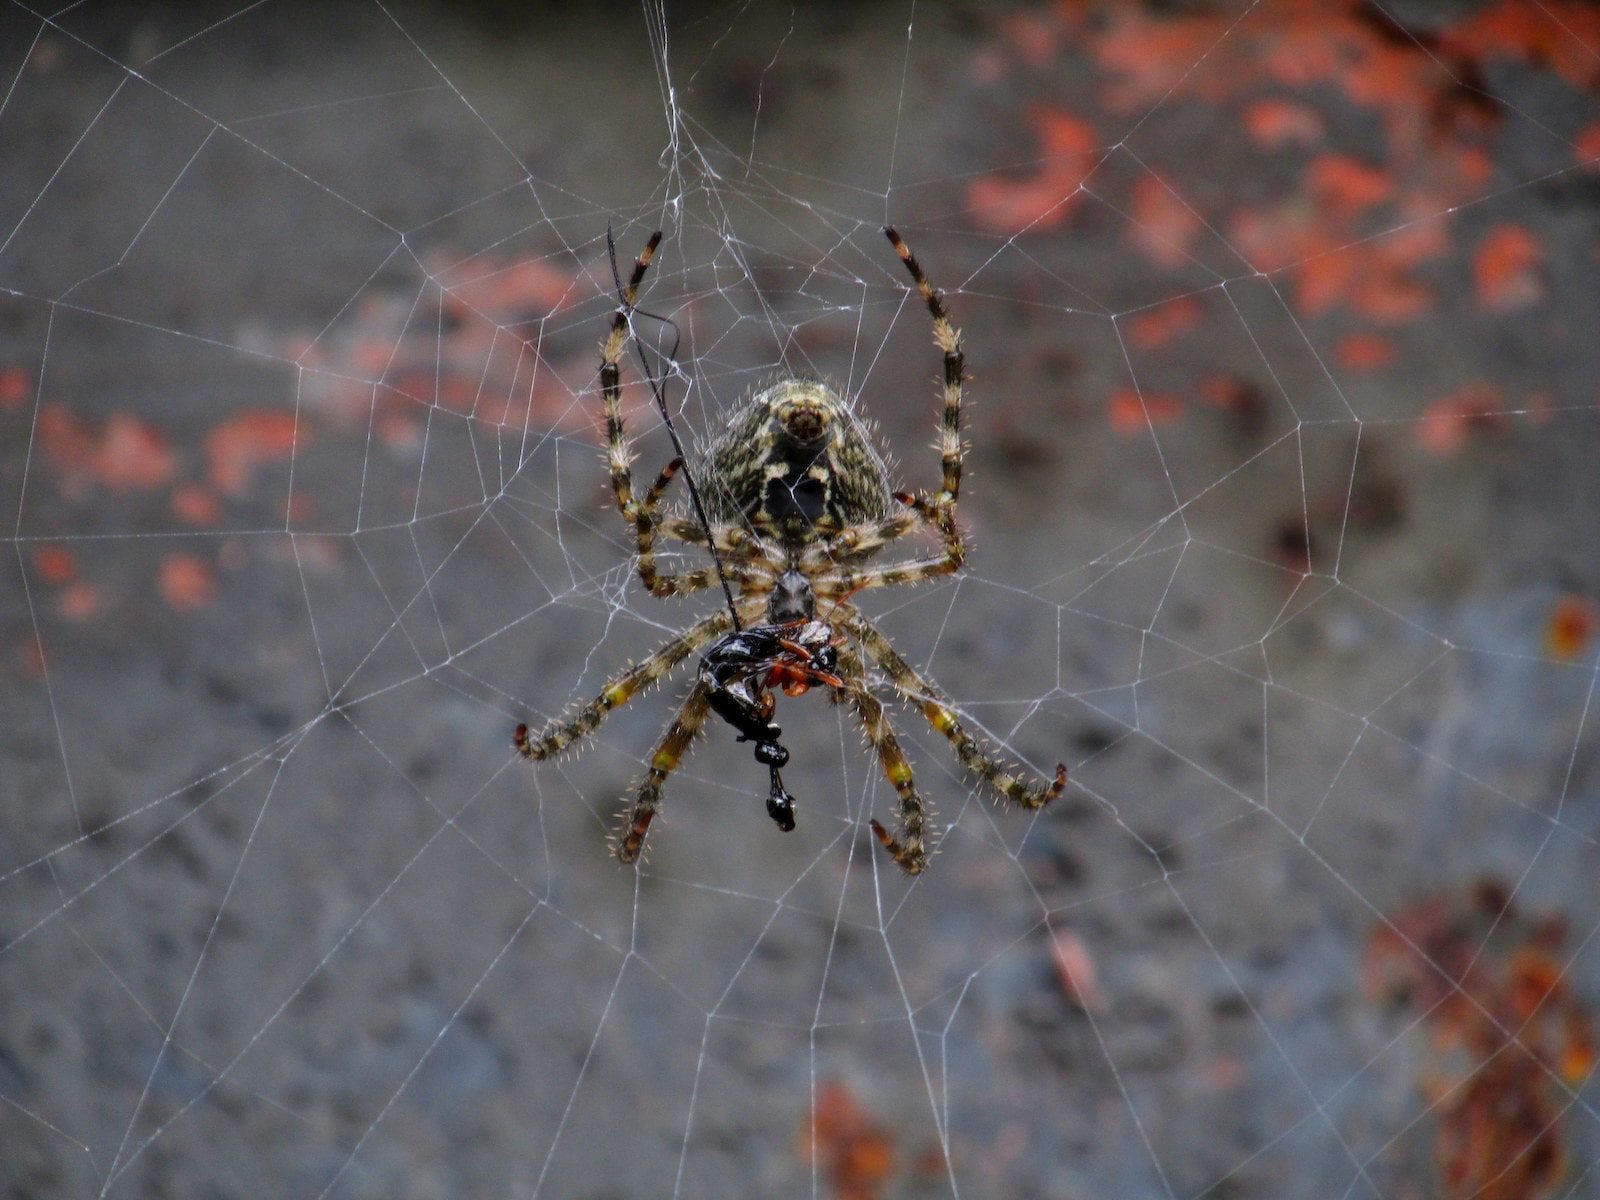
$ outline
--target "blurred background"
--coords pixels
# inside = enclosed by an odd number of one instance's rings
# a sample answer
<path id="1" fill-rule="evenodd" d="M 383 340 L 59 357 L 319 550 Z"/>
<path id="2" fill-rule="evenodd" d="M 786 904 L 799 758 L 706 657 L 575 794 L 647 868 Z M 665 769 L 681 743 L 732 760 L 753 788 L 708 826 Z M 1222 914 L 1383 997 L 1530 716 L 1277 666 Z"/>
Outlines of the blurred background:
<path id="1" fill-rule="evenodd" d="M 1593 1008 L 1600 999 L 1600 777 L 1596 770 L 1600 385 L 1600 7 L 1576 1 L 974 4 L 305 5 L 15 5 L 0 15 L 0 1178 L 7 1197 L 967 1196 L 1576 1198 L 1600 1195 Z M 865 823 L 894 800 L 847 713 L 818 696 L 781 702 L 801 825 L 783 835 L 764 814 L 765 775 L 719 726 L 671 780 L 641 868 L 619 867 L 605 839 L 686 684 L 686 671 L 612 716 L 584 753 L 531 767 L 511 750 L 516 723 L 542 728 L 716 602 L 645 595 L 603 468 L 596 348 L 615 305 L 605 231 L 626 264 L 655 228 L 667 232 L 642 300 L 683 332 L 669 398 L 692 449 L 753 389 L 786 372 L 827 377 L 879 428 L 901 488 L 935 486 L 939 356 L 881 226 L 892 221 L 915 250 L 966 336 L 968 569 L 960 578 L 863 595 L 861 604 L 1008 757 L 1073 782 L 1038 815 L 995 807 L 912 709 L 891 708 L 942 834 L 929 872 L 911 883 L 875 848 Z M 645 483 L 672 453 L 632 362 L 625 405 Z"/>

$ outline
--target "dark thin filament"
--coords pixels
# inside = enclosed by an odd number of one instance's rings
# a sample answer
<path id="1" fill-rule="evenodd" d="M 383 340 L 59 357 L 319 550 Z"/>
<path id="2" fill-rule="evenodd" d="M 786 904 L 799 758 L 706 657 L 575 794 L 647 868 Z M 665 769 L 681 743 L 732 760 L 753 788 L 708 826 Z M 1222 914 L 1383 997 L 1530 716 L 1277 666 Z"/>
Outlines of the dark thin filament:
<path id="1" fill-rule="evenodd" d="M 671 418 L 664 394 L 665 368 L 659 378 L 648 361 L 641 341 L 636 336 L 633 341 L 643 375 L 651 390 L 674 448 L 675 455 L 682 464 L 681 469 L 695 514 L 705 534 L 716 572 L 727 602 L 735 632 L 743 628 L 706 513 L 683 446 Z M 619 271 L 612 231 L 608 224 L 607 235 L 608 257 L 621 308 L 629 318 L 635 315 L 647 318 L 671 329 L 674 337 L 671 350 L 663 356 L 666 362 L 675 364 L 681 341 L 681 331 L 672 319 L 636 307 L 628 302 Z"/>

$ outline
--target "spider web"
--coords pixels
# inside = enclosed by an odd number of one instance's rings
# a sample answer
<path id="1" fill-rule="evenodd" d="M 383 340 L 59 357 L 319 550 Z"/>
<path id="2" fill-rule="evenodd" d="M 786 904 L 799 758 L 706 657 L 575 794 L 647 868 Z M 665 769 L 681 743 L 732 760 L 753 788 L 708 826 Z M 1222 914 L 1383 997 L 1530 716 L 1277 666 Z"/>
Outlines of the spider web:
<path id="1" fill-rule="evenodd" d="M 1592 7 L 1552 1 L 1424 9 L 1295 5 L 795 8 L 661 4 L 529 21 L 374 3 L 323 10 L 268 1 L 239 7 L 7 9 L 0 27 L 0 523 L 6 538 L 0 836 L 0 1175 L 14 1196 L 1559 1196 L 1595 1196 L 1596 781 L 1594 212 L 1600 37 Z M 870 841 L 894 799 L 845 708 L 815 697 L 781 703 L 800 828 L 781 835 L 764 814 L 765 774 L 717 723 L 671 780 L 641 868 L 618 867 L 605 839 L 685 686 L 684 673 L 614 714 L 582 752 L 531 768 L 510 749 L 517 721 L 539 729 L 718 601 L 648 598 L 603 469 L 595 345 L 613 308 L 605 229 L 625 256 L 667 230 L 641 302 L 684 333 L 669 393 L 692 450 L 753 387 L 784 373 L 824 375 L 880 426 L 899 487 L 933 487 L 938 393 L 928 319 L 879 229 L 896 223 L 965 330 L 968 567 L 958 579 L 862 594 L 860 604 L 1004 754 L 1041 774 L 1065 759 L 1069 792 L 1036 816 L 992 805 L 913 710 L 890 707 L 941 833 L 928 873 L 908 882 Z M 671 454 L 631 360 L 623 367 L 640 487 Z"/>

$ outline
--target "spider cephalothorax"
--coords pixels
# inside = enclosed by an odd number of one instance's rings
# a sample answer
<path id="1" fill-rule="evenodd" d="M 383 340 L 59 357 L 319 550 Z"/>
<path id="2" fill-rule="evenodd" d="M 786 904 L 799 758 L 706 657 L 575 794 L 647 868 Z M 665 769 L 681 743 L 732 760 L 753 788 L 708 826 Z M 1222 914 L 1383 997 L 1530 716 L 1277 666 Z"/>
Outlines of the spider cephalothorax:
<path id="1" fill-rule="evenodd" d="M 943 409 L 940 431 L 942 486 L 933 494 L 892 492 L 888 470 L 866 427 L 830 387 L 813 379 L 780 378 L 740 404 L 696 471 L 703 484 L 707 526 L 685 514 L 663 514 L 660 503 L 683 461 L 670 461 L 641 500 L 633 494 L 632 454 L 623 429 L 619 364 L 640 284 L 662 236 L 655 234 L 635 264 L 602 349 L 600 381 L 605 400 L 608 462 L 617 506 L 636 537 L 639 578 L 654 596 L 673 596 L 718 585 L 715 566 L 663 574 L 655 561 L 657 534 L 715 551 L 736 601 L 706 617 L 612 680 L 594 700 L 535 740 L 519 724 L 514 743 L 526 758 L 548 759 L 594 731 L 610 712 L 708 646 L 697 678 L 659 746 L 624 821 L 616 852 L 624 862 L 636 861 L 659 806 L 663 786 L 713 710 L 757 746 L 757 757 L 774 771 L 769 812 L 785 830 L 794 826 L 793 799 L 783 792 L 775 771 L 788 754 L 776 740 L 774 687 L 795 695 L 820 685 L 851 706 L 899 799 L 899 819 L 893 836 L 874 819 L 870 827 L 900 867 L 915 875 L 927 866 L 926 808 L 866 668 L 870 662 L 886 687 L 950 741 L 959 760 L 1006 800 L 1039 809 L 1065 786 L 1064 766 L 1048 781 L 1027 781 L 1000 763 L 965 727 L 940 688 L 906 661 L 849 599 L 858 591 L 949 575 L 960 568 L 965 551 L 955 517 L 962 467 L 960 419 L 964 363 L 959 334 L 950 323 L 942 300 L 894 229 L 885 230 L 934 322 L 935 340 L 943 354 Z M 882 566 L 868 564 L 882 548 L 921 527 L 937 535 L 939 551 Z M 818 602 L 827 600 L 826 620 L 817 619 Z"/>

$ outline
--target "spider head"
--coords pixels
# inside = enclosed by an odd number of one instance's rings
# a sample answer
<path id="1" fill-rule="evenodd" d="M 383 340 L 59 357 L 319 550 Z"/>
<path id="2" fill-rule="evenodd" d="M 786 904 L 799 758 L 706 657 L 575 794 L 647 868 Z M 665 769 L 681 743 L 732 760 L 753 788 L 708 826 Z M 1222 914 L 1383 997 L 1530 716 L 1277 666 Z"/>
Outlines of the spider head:
<path id="1" fill-rule="evenodd" d="M 814 379 L 785 378 L 753 394 L 734 411 L 727 426 L 709 448 L 702 476 L 708 514 L 714 522 L 749 523 L 758 535 L 788 548 L 800 547 L 852 525 L 879 521 L 892 509 L 891 488 L 884 462 L 865 424 L 829 385 Z"/>

